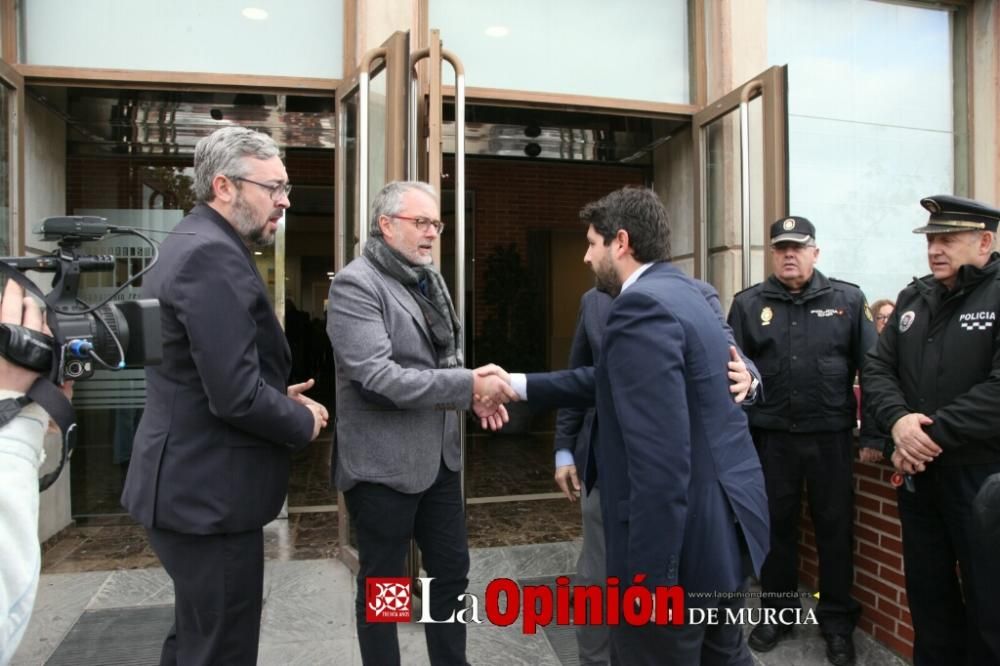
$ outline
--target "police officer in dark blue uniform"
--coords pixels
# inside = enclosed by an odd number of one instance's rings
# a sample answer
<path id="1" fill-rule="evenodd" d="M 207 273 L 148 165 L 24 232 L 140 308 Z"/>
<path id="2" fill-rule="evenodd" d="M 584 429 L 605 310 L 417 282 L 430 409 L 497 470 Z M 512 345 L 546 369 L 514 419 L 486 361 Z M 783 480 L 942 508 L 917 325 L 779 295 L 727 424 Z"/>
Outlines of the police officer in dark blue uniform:
<path id="1" fill-rule="evenodd" d="M 1000 255 L 994 250 L 1000 210 L 976 201 L 947 195 L 924 198 L 921 203 L 930 213 L 928 224 L 913 231 L 926 235 L 931 274 L 914 281 L 899 294 L 897 306 L 875 349 L 869 353 L 863 376 L 863 394 L 881 429 L 891 433 L 895 447 L 891 459 L 897 470 L 911 476 L 912 490 L 901 488 L 898 492 L 907 593 L 915 632 L 914 664 L 1000 664 L 1000 586 L 994 530 L 996 505 L 990 496 L 976 496 L 989 491 L 988 476 L 1000 471 L 1000 325 Z"/>
<path id="2" fill-rule="evenodd" d="M 807 218 L 793 216 L 776 221 L 770 228 L 772 276 L 735 296 L 728 318 L 738 344 L 760 369 L 765 396 L 749 409 L 750 422 L 765 474 L 771 525 L 771 550 L 761 572 L 762 606 L 779 609 L 799 607 L 797 534 L 801 503 L 801 488 L 805 480 L 815 530 L 820 572 L 820 597 L 816 615 L 827 644 L 827 659 L 838 666 L 855 663 L 852 633 L 860 613 L 860 604 L 849 595 L 853 584 L 853 428 L 857 422 L 853 385 L 856 374 L 877 335 L 863 292 L 855 285 L 826 277 L 814 267 L 819 254 L 814 226 Z M 792 627 L 783 623 L 759 623 L 752 632 L 748 643 L 755 651 L 771 651 Z"/>

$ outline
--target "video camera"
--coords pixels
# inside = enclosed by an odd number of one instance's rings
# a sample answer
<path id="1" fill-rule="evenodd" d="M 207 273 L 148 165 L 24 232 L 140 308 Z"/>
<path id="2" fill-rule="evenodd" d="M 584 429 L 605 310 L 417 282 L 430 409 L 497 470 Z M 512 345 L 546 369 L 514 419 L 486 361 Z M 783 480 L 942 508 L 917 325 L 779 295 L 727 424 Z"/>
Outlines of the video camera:
<path id="1" fill-rule="evenodd" d="M 162 339 L 159 304 L 156 299 L 125 300 L 114 304 L 113 299 L 154 265 L 159 254 L 153 241 L 136 229 L 108 224 L 106 219 L 98 217 L 49 217 L 42 222 L 40 232 L 44 240 L 56 242 L 58 247 L 51 254 L 34 257 L 0 257 L 0 272 L 19 283 L 28 292 L 42 300 L 49 314 L 47 321 L 52 336 L 17 325 L 0 323 L 0 354 L 10 362 L 40 373 L 25 397 L 0 401 L 0 425 L 11 420 L 24 404 L 33 400 L 41 404 L 61 429 L 63 436 L 62 457 L 56 469 L 39 480 L 43 491 L 54 483 L 72 452 L 75 439 L 76 419 L 72 404 L 56 387 L 70 380 L 83 380 L 93 376 L 95 364 L 111 371 L 159 364 L 162 359 Z M 151 262 L 98 304 L 90 306 L 78 297 L 82 272 L 114 271 L 117 259 L 109 255 L 97 256 L 80 254 L 81 244 L 117 234 L 136 235 L 152 247 Z M 24 275 L 25 271 L 53 272 L 52 289 L 45 295 Z"/>
<path id="2" fill-rule="evenodd" d="M 87 272 L 114 271 L 116 259 L 111 255 L 96 256 L 79 254 L 81 243 L 99 240 L 110 234 L 133 234 L 144 238 L 153 248 L 152 264 L 156 259 L 155 245 L 145 236 L 131 228 L 109 225 L 106 219 L 98 217 L 50 217 L 43 221 L 40 231 L 44 240 L 57 242 L 58 248 L 49 255 L 33 257 L 2 257 L 0 262 L 20 271 L 53 272 L 52 290 L 42 298 L 49 312 L 48 323 L 54 338 L 50 343 L 43 334 L 33 335 L 25 329 L 16 332 L 11 326 L 0 325 L 0 353 L 10 361 L 39 372 L 60 385 L 67 380 L 82 380 L 93 376 L 95 362 L 106 369 L 115 370 L 158 364 L 162 357 L 162 343 L 158 300 L 142 299 L 111 303 L 111 299 L 147 270 L 149 266 L 119 287 L 117 291 L 98 305 L 91 306 L 78 299 L 81 274 Z"/>

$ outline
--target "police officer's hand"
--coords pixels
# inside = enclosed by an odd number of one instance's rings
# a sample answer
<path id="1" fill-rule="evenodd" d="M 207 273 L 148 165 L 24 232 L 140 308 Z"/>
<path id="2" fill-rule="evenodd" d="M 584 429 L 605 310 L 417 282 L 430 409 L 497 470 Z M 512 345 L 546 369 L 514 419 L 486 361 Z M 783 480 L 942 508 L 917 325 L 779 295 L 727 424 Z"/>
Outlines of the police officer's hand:
<path id="1" fill-rule="evenodd" d="M 912 475 L 917 473 L 924 470 L 918 469 L 913 465 L 909 463 L 903 458 L 901 453 L 897 450 L 892 453 L 891 460 L 893 467 L 899 472 L 905 474 Z"/>
<path id="2" fill-rule="evenodd" d="M 557 484 L 570 502 L 575 502 L 580 492 L 580 485 L 575 465 L 564 465 L 556 467 L 554 478 Z"/>
<path id="3" fill-rule="evenodd" d="M 911 413 L 897 420 L 892 427 L 892 435 L 896 448 L 896 452 L 893 456 L 894 464 L 898 454 L 898 458 L 913 470 L 906 473 L 921 472 L 925 470 L 925 463 L 930 462 L 940 454 L 943 449 L 924 431 L 923 427 L 933 424 L 933 419 L 921 413 Z"/>
<path id="4" fill-rule="evenodd" d="M 734 397 L 734 401 L 738 404 L 743 402 L 746 398 L 752 384 L 752 376 L 747 367 L 743 359 L 735 347 L 730 346 L 730 360 L 728 363 L 728 376 L 731 383 L 730 390 Z"/>

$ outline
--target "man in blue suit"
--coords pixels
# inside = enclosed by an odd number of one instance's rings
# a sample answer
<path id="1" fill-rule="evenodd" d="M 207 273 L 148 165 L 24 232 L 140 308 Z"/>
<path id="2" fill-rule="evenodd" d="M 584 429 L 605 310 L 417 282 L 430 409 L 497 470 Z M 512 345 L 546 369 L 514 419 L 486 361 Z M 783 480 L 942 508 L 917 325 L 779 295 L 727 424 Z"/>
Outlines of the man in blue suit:
<path id="1" fill-rule="evenodd" d="M 597 484 L 582 493 L 577 468 L 577 460 L 583 473 L 589 460 L 595 412 L 593 408 L 568 407 L 558 410 L 554 440 L 555 460 L 555 480 L 565 496 L 572 502 L 580 498 L 582 519 L 582 545 L 577 565 L 575 583 L 579 585 L 603 585 L 606 578 L 604 536 L 600 505 L 600 495 Z M 594 287 L 582 296 L 568 363 L 569 368 L 593 366 L 599 357 L 609 311 L 613 302 L 611 295 Z M 696 281 L 697 285 L 723 325 L 731 351 L 728 367 L 731 393 L 734 400 L 745 405 L 753 402 L 759 392 L 760 376 L 753 362 L 743 357 L 724 318 L 717 293 L 708 283 Z M 607 666 L 610 658 L 610 634 L 608 625 L 581 625 L 575 626 L 580 666 Z"/>
<path id="2" fill-rule="evenodd" d="M 607 556 L 607 575 L 619 577 L 623 590 L 641 573 L 646 587 L 683 586 L 686 607 L 718 608 L 720 624 L 618 626 L 612 627 L 612 661 L 627 664 L 751 664 L 751 660 L 739 624 L 725 624 L 725 609 L 741 607 L 748 574 L 758 572 L 768 549 L 768 516 L 763 476 L 742 409 L 729 396 L 727 369 L 730 351 L 723 326 L 696 282 L 669 263 L 669 234 L 666 211 L 652 190 L 625 188 L 585 207 L 580 216 L 588 224 L 586 261 L 595 272 L 598 289 L 614 295 L 597 367 L 510 377 L 521 397 L 544 405 L 585 407 L 596 402 L 595 444 L 586 471 L 586 485 L 591 488 L 599 470 Z"/>

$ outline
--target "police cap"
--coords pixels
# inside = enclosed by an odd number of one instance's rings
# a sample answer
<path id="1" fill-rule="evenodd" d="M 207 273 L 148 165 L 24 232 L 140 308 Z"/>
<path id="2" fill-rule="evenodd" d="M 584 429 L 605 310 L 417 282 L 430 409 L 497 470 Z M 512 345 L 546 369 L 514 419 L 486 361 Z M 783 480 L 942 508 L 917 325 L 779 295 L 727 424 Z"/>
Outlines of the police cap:
<path id="1" fill-rule="evenodd" d="M 965 231 L 987 231 L 996 232 L 1000 221 L 1000 210 L 974 200 L 950 195 L 938 195 L 924 198 L 919 203 L 931 213 L 927 224 L 913 230 L 913 233 L 923 234 L 951 233 Z"/>
<path id="2" fill-rule="evenodd" d="M 770 241 L 771 245 L 783 242 L 793 242 L 803 244 L 815 242 L 815 229 L 812 223 L 806 218 L 797 216 L 791 216 L 779 219 L 772 224 L 770 230 Z"/>

